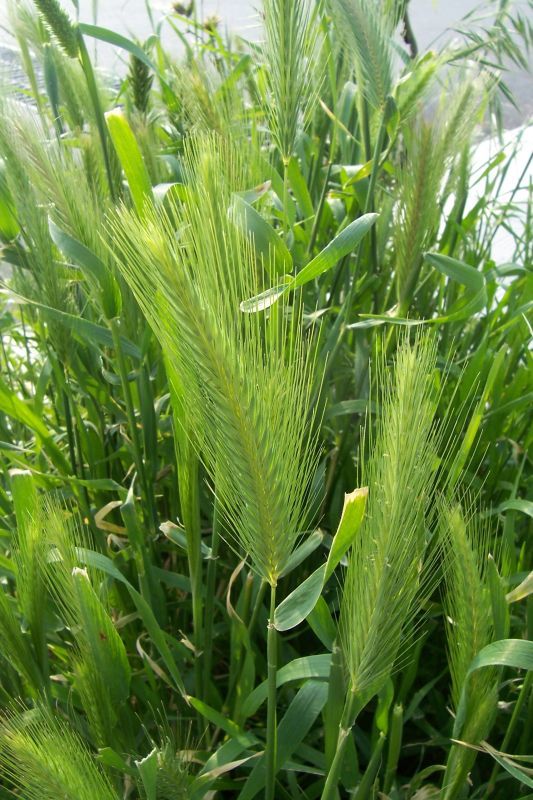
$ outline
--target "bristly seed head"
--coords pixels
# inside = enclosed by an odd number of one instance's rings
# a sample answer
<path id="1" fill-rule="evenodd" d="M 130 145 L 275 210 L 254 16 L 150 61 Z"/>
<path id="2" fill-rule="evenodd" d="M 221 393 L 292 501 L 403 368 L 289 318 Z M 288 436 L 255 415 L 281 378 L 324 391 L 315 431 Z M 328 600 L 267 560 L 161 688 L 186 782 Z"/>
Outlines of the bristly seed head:
<path id="1" fill-rule="evenodd" d="M 57 0 L 35 0 L 35 3 L 46 24 L 53 34 L 64 51 L 69 57 L 74 59 L 78 57 L 79 53 L 79 37 L 77 24 L 73 22 L 67 13 L 61 6 Z"/>

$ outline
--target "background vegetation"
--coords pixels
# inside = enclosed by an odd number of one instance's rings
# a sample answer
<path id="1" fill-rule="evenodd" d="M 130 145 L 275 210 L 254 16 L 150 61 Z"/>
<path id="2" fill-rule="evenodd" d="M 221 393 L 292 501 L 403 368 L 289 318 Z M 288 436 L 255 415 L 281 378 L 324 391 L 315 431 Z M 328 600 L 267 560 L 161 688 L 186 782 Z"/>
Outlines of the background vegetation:
<path id="1" fill-rule="evenodd" d="M 418 53 L 403 0 L 264 0 L 262 45 L 222 38 L 214 20 L 201 21 L 180 4 L 160 23 L 174 30 L 182 55 L 161 47 L 160 26 L 142 43 L 75 21 L 53 0 L 13 3 L 10 23 L 27 77 L 25 87 L 4 87 L 0 117 L 0 232 L 2 261 L 0 415 L 0 743 L 1 797 L 113 799 L 242 798 L 524 798 L 532 796 L 532 517 L 531 188 L 523 172 L 510 194 L 501 192 L 522 142 L 472 166 L 480 135 L 502 136 L 501 100 L 510 101 L 505 69 L 527 67 L 532 21 L 505 2 L 490 3 L 491 16 L 466 21 L 461 36 L 438 51 Z M 90 59 L 93 39 L 121 48 L 130 65 L 119 86 L 102 83 Z M 494 258 L 493 241 L 501 227 L 512 236 L 510 252 Z"/>

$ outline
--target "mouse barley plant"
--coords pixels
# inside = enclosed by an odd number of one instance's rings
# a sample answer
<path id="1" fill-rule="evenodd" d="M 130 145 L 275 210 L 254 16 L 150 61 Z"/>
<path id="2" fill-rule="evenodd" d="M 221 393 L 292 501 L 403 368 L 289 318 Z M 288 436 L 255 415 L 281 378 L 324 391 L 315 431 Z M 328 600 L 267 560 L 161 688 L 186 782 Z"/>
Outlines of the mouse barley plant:
<path id="1" fill-rule="evenodd" d="M 335 800 L 508 799 L 531 781 L 533 626 L 531 583 L 531 280 L 533 213 L 527 129 L 505 133 L 512 84 L 533 45 L 522 2 L 489 0 L 427 49 L 413 41 L 420 21 L 408 0 L 264 0 L 239 33 L 205 18 L 205 2 L 168 3 L 168 13 L 156 13 L 156 0 L 130 0 L 131 11 L 146 6 L 148 25 L 141 40 L 105 27 L 111 4 L 94 1 L 92 25 L 84 15 L 84 0 L 4 0 L 14 44 L 0 100 L 0 797 L 124 800 Z M 474 515 L 465 487 L 484 511 Z"/>
<path id="2" fill-rule="evenodd" d="M 0 721 L 0 766 L 4 777 L 29 800 L 55 800 L 60 797 L 66 800 L 118 800 L 119 796 L 101 767 L 77 733 L 65 720 L 44 707 L 37 706 L 34 710 L 18 707 L 6 714 Z"/>
<path id="3" fill-rule="evenodd" d="M 471 509 L 464 511 L 458 502 L 444 507 L 440 517 L 446 560 L 444 606 L 446 611 L 448 654 L 450 667 L 452 700 L 455 713 L 459 710 L 462 692 L 468 680 L 468 702 L 459 726 L 456 721 L 454 736 L 469 745 L 477 745 L 488 736 L 496 716 L 499 679 L 499 670 L 495 667 L 478 670 L 469 676 L 468 671 L 472 661 L 484 647 L 496 638 L 493 598 L 489 574 L 496 567 L 489 561 L 490 525 Z M 451 747 L 442 786 L 443 800 L 452 800 L 461 795 L 476 757 L 476 751 L 456 742 Z M 506 630 L 498 631 L 500 638 L 505 638 Z"/>
<path id="4" fill-rule="evenodd" d="M 312 431 L 312 397 L 315 381 L 312 347 L 305 339 L 300 320 L 291 318 L 291 309 L 281 304 L 271 316 L 240 313 L 240 301 L 256 293 L 262 276 L 258 271 L 253 240 L 243 235 L 233 219 L 233 194 L 246 188 L 248 168 L 234 146 L 216 136 L 202 136 L 188 146 L 185 161 L 186 184 L 183 201 L 172 205 L 171 216 L 159 208 L 148 210 L 143 221 L 127 211 L 118 215 L 112 227 L 121 255 L 120 266 L 162 346 L 165 356 L 180 384 L 176 387 L 192 427 L 199 452 L 214 482 L 214 492 L 227 542 L 249 561 L 256 573 L 270 586 L 271 597 L 268 636 L 269 707 L 267 725 L 267 797 L 273 798 L 276 755 L 276 691 L 277 645 L 273 621 L 278 580 L 286 567 L 306 522 L 311 482 L 316 466 L 315 436 Z"/>
<path id="5" fill-rule="evenodd" d="M 404 336 L 391 374 L 382 367 L 378 378 L 380 417 L 371 444 L 371 454 L 363 462 L 360 483 L 369 489 L 366 513 L 362 527 L 349 551 L 348 564 L 342 595 L 339 628 L 341 652 L 346 671 L 347 691 L 344 708 L 339 726 L 337 748 L 329 770 L 322 798 L 328 800 L 335 797 L 348 738 L 359 713 L 382 688 L 399 660 L 405 657 L 402 647 L 407 627 L 420 612 L 420 601 L 426 597 L 432 583 L 431 564 L 424 563 L 428 557 L 427 513 L 433 490 L 437 460 L 435 422 L 437 403 L 433 378 L 436 356 L 435 341 L 418 336 L 412 345 Z"/>

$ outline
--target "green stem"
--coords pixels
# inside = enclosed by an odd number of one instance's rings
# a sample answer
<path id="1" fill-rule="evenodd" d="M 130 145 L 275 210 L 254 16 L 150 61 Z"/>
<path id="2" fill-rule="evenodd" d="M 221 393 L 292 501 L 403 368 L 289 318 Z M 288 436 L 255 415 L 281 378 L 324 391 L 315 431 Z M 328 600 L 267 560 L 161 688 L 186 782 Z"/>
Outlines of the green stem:
<path id="1" fill-rule="evenodd" d="M 243 687 L 243 678 L 245 681 L 244 671 L 246 667 L 246 653 L 242 653 L 246 648 L 244 636 L 237 638 L 233 662 L 231 665 L 229 684 L 225 708 L 232 709 L 231 718 L 238 724 L 244 724 L 245 720 L 242 716 L 241 710 L 241 706 L 243 698 L 243 692 L 237 690 Z M 242 591 L 242 611 L 241 618 L 246 625 L 247 618 L 248 620 L 255 577 L 250 571 L 245 579 Z"/>
<path id="2" fill-rule="evenodd" d="M 262 581 L 258 589 L 256 596 L 252 613 L 248 627 L 248 633 L 251 640 L 253 632 L 257 623 L 260 611 L 262 607 L 267 585 L 266 581 Z"/>
<path id="3" fill-rule="evenodd" d="M 386 737 L 384 733 L 380 732 L 379 737 L 371 755 L 370 761 L 354 796 L 354 800 L 366 800 L 371 797 L 376 797 L 376 792 L 375 785 L 382 758 L 382 753 Z"/>
<path id="4" fill-rule="evenodd" d="M 289 180 L 288 173 L 290 158 L 283 157 L 283 223 L 283 229 L 285 244 L 287 244 L 287 236 L 289 228 L 288 203 L 289 187 L 288 188 Z"/>
<path id="5" fill-rule="evenodd" d="M 204 614 L 204 640 L 203 687 L 203 699 L 208 703 L 208 688 L 211 675 L 213 638 L 213 621 L 215 606 L 215 594 L 216 572 L 218 553 L 220 542 L 220 532 L 218 502 L 215 500 L 213 515 L 213 525 L 211 545 L 211 553 L 207 567 L 206 590 L 206 596 Z"/>
<path id="6" fill-rule="evenodd" d="M 389 726 L 390 734 L 383 790 L 384 795 L 389 795 L 393 786 L 394 779 L 396 775 L 402 745 L 403 727 L 403 706 L 400 704 L 396 704 L 391 713 L 391 717 Z"/>
<path id="7" fill-rule="evenodd" d="M 350 734 L 358 714 L 361 709 L 356 693 L 350 690 L 346 698 L 338 733 L 337 744 L 336 751 L 328 773 L 321 800 L 334 800 L 336 797 L 338 784 L 340 780 L 345 751 Z"/>
<path id="8" fill-rule="evenodd" d="M 63 364 L 54 359 L 53 364 L 53 370 L 57 386 L 58 395 L 61 396 L 66 429 L 70 463 L 73 476 L 77 478 L 83 477 L 78 468 L 78 464 L 76 456 L 76 440 L 75 431 L 72 413 L 72 407 L 74 403 L 71 393 L 66 371 Z M 97 532 L 90 509 L 90 502 L 88 492 L 86 486 L 82 486 L 75 489 L 75 493 L 80 504 L 80 508 L 84 518 L 95 536 L 97 536 Z M 81 449 L 79 448 L 80 463 L 82 459 Z"/>
<path id="9" fill-rule="evenodd" d="M 363 214 L 371 213 L 375 208 L 374 197 L 378 174 L 379 163 L 384 144 L 387 131 L 387 123 L 390 113 L 390 107 L 388 102 L 384 108 L 381 122 L 372 157 L 372 167 Z M 341 310 L 342 316 L 347 316 L 351 307 L 356 282 L 354 273 L 347 296 Z M 375 228 L 371 229 L 371 243 L 372 268 L 374 275 L 377 270 L 377 244 Z M 359 244 L 356 257 L 356 271 L 359 264 L 364 244 L 364 238 Z M 369 138 L 364 149 L 370 148 Z"/>
<path id="10" fill-rule="evenodd" d="M 193 637 L 196 650 L 194 666 L 195 680 L 195 691 L 198 697 L 202 696 L 203 666 L 203 660 L 200 656 L 204 646 L 203 629 L 203 570 L 201 549 L 202 545 L 199 487 L 199 461 L 192 442 L 186 437 L 181 440 L 181 447 L 177 448 L 178 477 L 182 516 L 184 524 L 187 543 L 187 555 L 192 597 L 192 615 Z M 200 733 L 202 722 L 198 713 L 197 720 Z M 178 436 L 183 436 L 183 431 L 179 431 Z M 180 423 L 176 421 L 175 431 Z"/>
<path id="11" fill-rule="evenodd" d="M 116 190 L 113 172 L 111 166 L 110 144 L 99 94 L 92 63 L 82 34 L 80 31 L 78 35 L 79 43 L 79 56 L 81 64 L 85 77 L 95 116 L 96 125 L 101 143 L 106 173 L 111 197 L 113 201 L 117 200 L 118 194 Z"/>
<path id="12" fill-rule="evenodd" d="M 268 624 L 267 645 L 268 685 L 267 726 L 266 751 L 266 773 L 265 800 L 274 800 L 275 794 L 275 784 L 277 753 L 277 688 L 276 684 L 277 676 L 277 636 L 274 624 L 274 619 L 276 604 L 276 587 L 271 584 L 270 607 L 270 612 Z"/>
<path id="13" fill-rule="evenodd" d="M 153 590 L 156 585 L 151 573 L 152 562 L 150 549 L 146 545 L 142 531 L 139 526 L 134 504 L 134 491 L 135 477 L 128 492 L 127 498 L 120 508 L 121 514 L 126 527 L 133 552 L 136 565 L 140 592 L 143 597 L 154 611 L 160 624 L 165 624 L 165 609 L 163 599 L 158 592 Z"/>
<path id="14" fill-rule="evenodd" d="M 78 474 L 75 450 L 75 444 L 70 404 L 68 394 L 65 388 L 63 388 L 61 393 L 62 397 L 67 435 L 69 454 L 73 475 L 78 478 Z"/>
<path id="15" fill-rule="evenodd" d="M 330 176 L 331 176 L 332 163 L 328 162 L 325 179 L 323 185 L 318 207 L 316 212 L 314 221 L 307 252 L 307 256 L 311 256 L 316 240 L 323 210 L 329 185 Z"/>
<path id="16" fill-rule="evenodd" d="M 122 346 L 120 334 L 120 324 L 118 319 L 114 318 L 110 322 L 115 352 L 117 360 L 123 395 L 125 400 L 128 423 L 132 440 L 134 458 L 137 471 L 143 492 L 144 497 L 147 502 L 147 506 L 150 507 L 149 501 L 150 495 L 147 484 L 139 433 L 137 426 L 133 401 L 126 363 Z"/>

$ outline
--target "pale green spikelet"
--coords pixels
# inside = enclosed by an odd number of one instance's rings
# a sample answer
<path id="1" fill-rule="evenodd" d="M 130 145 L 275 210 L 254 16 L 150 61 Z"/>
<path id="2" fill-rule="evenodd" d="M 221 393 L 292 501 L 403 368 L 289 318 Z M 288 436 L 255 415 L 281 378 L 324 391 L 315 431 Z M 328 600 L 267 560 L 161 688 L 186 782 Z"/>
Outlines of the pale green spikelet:
<path id="1" fill-rule="evenodd" d="M 188 147 L 185 160 L 189 201 L 173 210 L 181 236 L 177 237 L 172 221 L 159 209 L 154 209 L 143 224 L 125 211 L 113 224 L 113 237 L 122 254 L 120 267 L 160 341 L 167 357 L 187 389 L 183 396 L 190 422 L 197 433 L 199 450 L 216 482 L 217 497 L 220 501 L 228 540 L 241 545 L 259 574 L 274 586 L 304 526 L 306 500 L 316 461 L 315 441 L 310 432 L 310 400 L 313 383 L 313 359 L 298 327 L 288 343 L 288 326 L 280 315 L 280 331 L 268 329 L 268 320 L 260 315 L 241 315 L 239 303 L 258 290 L 256 259 L 251 239 L 246 239 L 228 215 L 233 192 L 244 190 L 250 169 L 244 162 L 246 155 L 219 137 L 203 137 Z"/>
<path id="2" fill-rule="evenodd" d="M 46 306 L 66 312 L 74 313 L 71 284 L 56 266 L 56 252 L 50 237 L 48 221 L 48 203 L 40 196 L 32 173 L 28 173 L 28 139 L 35 138 L 36 122 L 30 120 L 32 113 L 31 109 L 18 107 L 13 103 L 2 103 L 0 117 L 0 147 L 6 166 L 7 181 L 15 202 L 17 215 L 22 229 L 21 239 L 25 247 L 24 253 L 27 269 L 15 272 L 14 286 L 23 296 L 36 300 Z M 61 361 L 68 363 L 77 346 L 72 337 L 65 337 L 62 325 L 51 317 L 47 321 L 49 338 Z"/>
<path id="3" fill-rule="evenodd" d="M 435 234 L 440 216 L 438 200 L 446 165 L 438 136 L 432 124 L 421 119 L 414 125 L 410 134 L 406 139 L 409 152 L 408 162 L 400 173 L 400 195 L 397 210 L 397 223 L 395 227 L 395 264 L 398 302 L 404 315 L 420 272 L 424 253 Z"/>
<path id="4" fill-rule="evenodd" d="M 350 552 L 348 568 L 343 592 L 340 624 L 341 642 L 351 691 L 360 698 L 368 698 L 380 689 L 398 659 L 404 630 L 416 613 L 422 583 L 428 585 L 433 577 L 431 569 L 424 574 L 422 568 L 426 554 L 425 519 L 436 468 L 434 422 L 436 406 L 431 376 L 435 365 L 435 343 L 419 337 L 412 346 L 406 338 L 401 344 L 392 373 L 381 370 L 378 382 L 381 386 L 380 416 L 369 460 L 363 464 L 361 484 L 369 487 L 367 510 L 362 528 Z"/>
<path id="5" fill-rule="evenodd" d="M 321 32 L 319 19 L 320 3 L 314 9 L 309 0 L 264 0 L 264 17 L 265 39 L 263 50 L 266 63 L 267 82 L 270 96 L 265 103 L 272 135 L 284 162 L 288 161 L 293 151 L 299 127 L 304 121 L 318 95 L 323 79 L 325 64 L 320 55 L 321 41 Z"/>
<path id="6" fill-rule="evenodd" d="M 2 584 L 0 588 L 0 646 L 5 659 L 26 682 L 31 693 L 36 696 L 42 691 L 43 679 L 34 652 L 31 647 L 29 637 L 22 632 L 21 622 L 16 614 L 16 605 Z"/>
<path id="7" fill-rule="evenodd" d="M 424 252 L 432 246 L 436 237 L 441 216 L 441 194 L 446 195 L 445 184 L 451 168 L 464 147 L 471 140 L 487 88 L 486 80 L 476 74 L 466 75 L 462 86 L 458 88 L 452 102 L 448 100 L 446 106 L 441 103 L 430 123 L 421 114 L 407 126 L 404 134 L 407 159 L 398 172 L 398 199 L 394 232 L 394 253 L 397 297 L 400 317 L 407 314 L 421 273 Z"/>
<path id="8" fill-rule="evenodd" d="M 0 770 L 4 778 L 10 781 L 27 800 L 112 800 L 118 800 L 118 795 L 88 749 L 76 733 L 44 707 L 30 710 L 21 707 L 8 713 L 0 722 Z"/>
<path id="9" fill-rule="evenodd" d="M 394 16 L 383 13 L 379 4 L 373 0 L 331 0 L 334 18 L 347 52 L 354 60 L 358 86 L 360 90 L 374 109 L 383 109 L 393 87 L 393 38 Z"/>
<path id="10" fill-rule="evenodd" d="M 49 574 L 49 590 L 56 603 L 60 615 L 73 638 L 72 659 L 75 686 L 78 691 L 92 729 L 95 740 L 100 746 L 112 744 L 114 729 L 120 719 L 121 709 L 129 696 L 131 669 L 125 648 L 105 605 L 105 599 L 99 596 L 98 587 L 100 582 L 98 574 L 79 566 L 79 560 L 76 548 L 84 544 L 81 528 L 74 518 L 67 519 L 64 510 L 49 503 L 46 514 L 47 522 L 46 527 L 47 539 L 55 554 Z"/>
<path id="11" fill-rule="evenodd" d="M 173 68 L 173 87 L 180 110 L 180 117 L 192 132 L 217 133 L 224 135 L 230 135 L 236 140 L 244 140 L 249 128 L 248 112 L 240 84 L 223 82 L 219 73 L 207 64 L 200 60 Z"/>
<path id="12" fill-rule="evenodd" d="M 148 755 L 135 761 L 140 774 L 153 774 L 150 769 L 146 770 L 142 768 L 147 764 L 155 765 L 155 782 L 157 789 L 157 797 L 161 800 L 186 800 L 190 797 L 191 773 L 191 753 L 193 749 L 188 735 L 183 732 L 181 724 L 177 724 L 177 729 L 172 727 L 162 712 L 161 717 L 162 721 L 157 725 L 157 737 L 150 737 L 151 750 Z"/>
<path id="13" fill-rule="evenodd" d="M 486 575 L 490 529 L 473 510 L 465 514 L 459 503 L 443 505 L 440 515 L 442 540 L 444 544 L 446 567 L 445 571 L 446 591 L 444 599 L 447 627 L 448 659 L 451 677 L 451 693 L 454 707 L 456 711 L 472 659 L 494 638 L 490 589 Z M 474 672 L 468 679 L 469 687 L 466 716 L 458 738 L 476 746 L 488 735 L 496 714 L 499 669 L 485 668 Z M 443 781 L 443 799 L 451 800 L 461 793 L 476 757 L 476 751 L 452 744 Z"/>
<path id="14" fill-rule="evenodd" d="M 47 648 L 45 626 L 47 555 L 47 547 L 46 538 L 42 535 L 43 519 L 35 485 L 30 471 L 12 470 L 10 474 L 13 500 L 16 516 L 17 528 L 13 543 L 13 559 L 17 569 L 17 598 L 20 611 L 29 630 L 35 654 L 44 675 L 47 669 Z"/>

